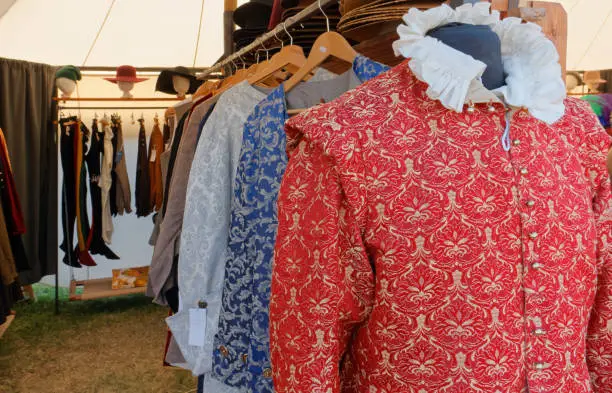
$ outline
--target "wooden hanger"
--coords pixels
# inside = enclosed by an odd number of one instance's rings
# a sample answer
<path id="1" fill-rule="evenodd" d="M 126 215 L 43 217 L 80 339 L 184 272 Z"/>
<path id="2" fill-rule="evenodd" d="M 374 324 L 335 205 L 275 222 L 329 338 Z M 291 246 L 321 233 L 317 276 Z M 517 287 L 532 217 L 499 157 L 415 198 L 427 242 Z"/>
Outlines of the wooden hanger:
<path id="1" fill-rule="evenodd" d="M 251 77 L 257 73 L 259 68 L 259 63 L 254 63 L 248 68 L 247 69 L 247 79 Z"/>
<path id="2" fill-rule="evenodd" d="M 207 95 L 211 93 L 216 89 L 219 87 L 219 81 L 208 80 L 201 85 L 192 96 L 192 101 L 196 101 L 199 98 Z"/>
<path id="3" fill-rule="evenodd" d="M 259 67 L 257 73 L 248 79 L 250 84 L 256 84 L 273 76 L 278 72 L 286 70 L 292 73 L 292 74 L 296 72 L 306 64 L 306 59 L 302 47 L 295 45 L 289 45 L 283 47 L 280 52 L 274 55 L 271 59 L 269 64 L 265 68 Z"/>
<path id="4" fill-rule="evenodd" d="M 331 57 L 334 57 L 352 64 L 356 57 L 357 53 L 346 39 L 338 33 L 330 31 L 329 24 L 329 20 L 324 12 L 321 8 L 319 0 L 319 7 L 322 13 L 326 17 L 327 25 L 327 31 L 317 38 L 314 43 L 305 65 L 296 72 L 284 85 L 285 92 L 287 92 L 300 83 L 313 71 Z"/>
<path id="5" fill-rule="evenodd" d="M 236 71 L 234 74 L 223 80 L 221 85 L 218 89 L 214 91 L 213 95 L 217 95 L 222 93 L 230 88 L 246 79 L 246 76 L 248 72 L 246 68 L 239 69 L 235 65 L 232 60 L 232 64 L 236 67 Z"/>
<path id="6" fill-rule="evenodd" d="M 348 63 L 352 63 L 356 57 L 357 53 L 343 36 L 337 33 L 332 31 L 324 33 L 315 42 L 305 65 L 296 72 L 285 84 L 285 91 L 287 92 L 304 80 L 304 78 L 314 71 L 318 67 L 331 57 L 335 57 Z"/>
<path id="7" fill-rule="evenodd" d="M 274 57 L 268 58 L 269 53 L 268 49 L 264 47 L 264 49 L 258 50 L 256 53 L 258 66 L 257 69 L 257 73 L 259 73 L 270 68 Z M 277 87 L 280 83 L 280 82 L 285 80 L 286 78 L 283 77 L 282 72 L 278 71 L 270 75 L 266 78 L 258 81 L 258 85 L 263 87 L 272 88 Z M 259 52 L 264 51 L 266 52 L 266 60 L 259 62 Z"/>
<path id="8" fill-rule="evenodd" d="M 253 85 L 265 80 L 281 71 L 285 70 L 293 74 L 305 65 L 306 61 L 306 58 L 302 47 L 293 44 L 293 38 L 287 30 L 284 21 L 283 23 L 283 27 L 290 40 L 290 44 L 285 47 L 282 40 L 274 33 L 274 35 L 281 44 L 281 51 L 273 56 L 272 57 L 269 65 L 265 68 L 259 68 L 257 73 L 248 79 L 250 84 Z"/>

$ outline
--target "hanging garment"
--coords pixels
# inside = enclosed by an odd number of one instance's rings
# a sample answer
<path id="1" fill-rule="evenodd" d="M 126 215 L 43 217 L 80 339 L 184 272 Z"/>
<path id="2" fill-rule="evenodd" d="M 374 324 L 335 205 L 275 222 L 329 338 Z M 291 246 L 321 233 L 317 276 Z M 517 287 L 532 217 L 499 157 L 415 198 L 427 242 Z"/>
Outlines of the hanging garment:
<path id="1" fill-rule="evenodd" d="M 4 208 L 0 208 L 0 325 L 6 321 L 6 317 L 11 314 L 11 309 L 15 302 L 23 299 L 20 282 L 19 281 L 18 272 L 12 252 L 12 248 L 9 234 L 5 219 Z"/>
<path id="2" fill-rule="evenodd" d="M 73 250 L 74 238 L 74 229 L 76 218 L 76 185 L 75 160 L 75 142 L 77 131 L 75 126 L 77 119 L 75 117 L 60 119 L 60 149 L 63 179 L 62 186 L 62 197 L 61 218 L 64 238 L 60 246 L 65 254 L 63 262 L 74 267 L 81 267 L 76 254 Z"/>
<path id="3" fill-rule="evenodd" d="M 169 145 L 171 136 L 170 126 L 168 122 L 169 121 L 165 121 L 163 127 L 163 140 L 164 146 Z"/>
<path id="4" fill-rule="evenodd" d="M 174 256 L 178 253 L 180 234 L 182 224 L 188 178 L 195 151 L 199 124 L 202 118 L 207 114 L 210 107 L 218 98 L 198 100 L 190 111 L 183 132 L 177 152 L 175 161 L 170 169 L 169 179 L 166 181 L 170 183 L 167 195 L 165 212 L 160 227 L 159 235 L 155 246 L 149 274 L 149 281 L 155 302 L 162 305 L 168 305 L 163 293 L 170 288 L 176 287 L 175 276 L 172 272 L 173 268 L 177 261 Z M 167 281 L 173 280 L 174 284 Z"/>
<path id="5" fill-rule="evenodd" d="M 151 193 L 149 171 L 149 161 L 147 147 L 146 132 L 144 126 L 144 119 L 139 119 L 140 125 L 138 144 L 138 149 L 137 166 L 135 191 L 136 207 L 136 211 L 137 217 L 143 217 L 148 216 L 151 212 Z"/>
<path id="6" fill-rule="evenodd" d="M 81 264 L 87 266 L 96 266 L 95 262 L 91 256 L 88 249 L 90 230 L 90 226 L 87 209 L 87 171 L 84 162 L 87 138 L 89 132 L 84 125 L 78 120 L 76 125 L 75 152 L 75 157 L 74 161 L 75 165 L 76 185 L 76 193 L 75 197 L 76 205 L 77 253 L 78 259 Z"/>
<path id="7" fill-rule="evenodd" d="M 120 119 L 117 115 L 111 116 L 112 122 L 112 140 L 111 138 L 113 152 L 112 159 L 111 183 L 111 187 L 109 191 L 109 196 L 110 208 L 112 216 L 116 216 L 118 213 L 117 198 L 118 188 L 120 185 L 117 176 L 116 168 L 119 161 L 118 157 L 122 157 L 118 153 L 118 131 Z"/>
<path id="8" fill-rule="evenodd" d="M 102 160 L 100 172 L 100 179 L 99 184 L 101 191 L 101 206 L 102 238 L 106 244 L 111 244 L 112 238 L 112 234 L 114 230 L 112 219 L 111 206 L 111 200 L 110 191 L 112 187 L 112 178 L 114 155 L 113 143 L 114 133 L 106 117 L 102 122 L 103 126 L 103 137 Z"/>
<path id="9" fill-rule="evenodd" d="M 103 237 L 103 214 L 101 162 L 105 141 L 105 137 L 104 132 L 100 132 L 98 129 L 97 119 L 92 122 L 92 129 L 90 137 L 90 145 L 85 158 L 89 174 L 90 191 L 90 195 L 92 210 L 91 232 L 90 232 L 88 244 L 90 252 L 95 255 L 103 255 L 108 259 L 115 260 L 120 258 L 105 244 Z M 109 168 L 109 175 L 110 173 L 110 165 Z"/>
<path id="10" fill-rule="evenodd" d="M 8 235 L 15 264 L 18 272 L 24 272 L 31 268 L 24 245 L 22 237 L 26 230 L 20 200 L 15 183 L 7 147 L 2 130 L 0 128 L 0 197 L 2 208 L 7 213 L 4 220 L 8 231 Z"/>
<path id="11" fill-rule="evenodd" d="M 191 168 L 186 194 L 186 201 L 180 240 L 180 251 L 178 269 L 178 286 L 183 308 L 166 320 L 192 372 L 196 375 L 211 371 L 213 338 L 217 327 L 222 287 L 224 265 L 230 217 L 230 208 L 233 180 L 237 169 L 245 121 L 254 107 L 267 96 L 244 81 L 234 86 L 222 94 L 210 116 L 203 125 Z M 189 346 L 189 308 L 196 307 L 201 300 L 208 302 L 207 313 L 206 341 L 204 347 Z"/>
<path id="12" fill-rule="evenodd" d="M 607 393 L 612 385 L 612 333 L 612 290 L 610 238 L 612 231 L 610 182 L 604 161 L 611 142 L 585 102 L 566 98 L 555 48 L 538 28 L 511 18 L 492 24 L 501 37 L 508 86 L 497 96 L 476 79 L 460 78 L 473 70 L 469 65 L 457 70 L 456 52 L 415 39 L 404 39 L 406 29 L 435 26 L 439 11 L 421 12 L 413 8 L 404 19 L 408 25 L 399 30 L 403 45 L 419 44 L 419 54 L 333 103 L 316 107 L 288 121 L 290 159 L 279 196 L 279 223 L 275 254 L 270 319 L 274 382 L 277 391 L 368 392 L 540 392 Z M 464 6 L 447 14 L 475 21 L 489 21 L 488 6 L 482 14 Z M 444 106 L 462 103 L 457 111 Z"/>
<path id="13" fill-rule="evenodd" d="M 0 159 L 4 168 L 2 172 L 4 176 L 4 181 L 9 203 L 7 207 L 10 213 L 11 223 L 9 227 L 9 232 L 16 234 L 24 234 L 26 230 L 23 214 L 19 197 L 13 176 L 8 149 L 3 131 L 0 128 Z"/>
<path id="14" fill-rule="evenodd" d="M 128 214 L 132 212 L 131 203 L 131 191 L 126 163 L 121 118 L 115 118 L 116 128 L 114 132 L 116 140 L 115 159 L 115 165 L 114 170 L 115 176 L 113 180 L 116 184 L 115 196 L 116 198 L 116 214 L 122 215 L 126 212 Z"/>
<path id="15" fill-rule="evenodd" d="M 183 131 L 187 125 L 187 120 L 190 112 L 186 112 L 180 119 L 173 135 L 171 147 L 167 155 L 163 155 L 167 158 L 165 183 L 164 192 L 164 199 L 162 207 L 162 212 L 164 216 L 167 209 L 169 191 L 174 170 L 174 167 L 183 135 Z M 164 166 L 164 157 L 162 157 L 162 169 Z"/>
<path id="16" fill-rule="evenodd" d="M 162 295 L 168 305 L 174 312 L 178 312 L 179 302 L 177 280 L 177 271 L 179 247 L 180 231 L 174 243 L 174 254 L 172 258 L 170 266 L 162 266 L 156 265 L 156 272 L 161 272 L 161 275 L 156 273 L 156 282 L 158 282 L 165 279 L 165 283 L 163 284 Z M 215 105 L 213 101 L 210 105 L 200 124 L 206 121 L 212 112 Z M 170 159 L 169 168 L 173 169 L 178 154 L 175 156 L 171 156 Z M 163 259 L 162 257 L 161 261 L 166 261 L 167 264 L 170 259 Z M 170 171 L 168 175 L 172 175 Z"/>
<path id="17" fill-rule="evenodd" d="M 6 286 L 13 284 L 18 280 L 18 273 L 15 261 L 13 257 L 10 240 L 5 218 L 4 209 L 0 207 L 0 281 Z"/>
<path id="18" fill-rule="evenodd" d="M 24 299 L 23 293 L 21 288 L 21 284 L 17 281 L 13 282 L 14 283 L 8 285 L 4 285 L 0 279 L 0 325 L 4 323 L 9 315 L 11 315 L 11 310 L 14 304 Z"/>
<path id="19" fill-rule="evenodd" d="M 150 194 L 151 210 L 156 212 L 161 209 L 163 202 L 163 188 L 161 164 L 161 156 L 164 151 L 164 145 L 163 136 L 158 124 L 155 122 L 150 138 L 148 151 L 149 159 L 148 165 L 150 184 Z"/>
<path id="20" fill-rule="evenodd" d="M 234 189 L 231 211 L 231 222 L 224 276 L 219 277 L 223 283 L 222 307 L 213 352 L 213 377 L 229 386 L 249 392 L 273 392 L 269 350 L 268 313 L 273 249 L 276 231 L 276 198 L 287 160 L 284 124 L 288 117 L 286 103 L 289 107 L 302 108 L 333 100 L 345 92 L 378 75 L 388 68 L 359 55 L 354 62 L 352 70 L 331 80 L 301 84 L 293 89 L 286 97 L 282 85 L 274 90 L 268 97 L 256 106 L 245 125 L 242 148 Z"/>
<path id="21" fill-rule="evenodd" d="M 175 158 L 177 153 L 184 126 L 188 113 L 185 113 L 178 122 L 170 140 L 170 146 L 162 153 L 161 158 L 162 181 L 163 185 L 163 194 L 162 209 L 154 216 L 154 226 L 149 243 L 150 245 L 155 246 L 158 237 L 161 224 L 166 208 L 171 176 Z M 176 120 L 173 116 L 168 119 L 170 127 L 173 127 L 173 124 Z"/>

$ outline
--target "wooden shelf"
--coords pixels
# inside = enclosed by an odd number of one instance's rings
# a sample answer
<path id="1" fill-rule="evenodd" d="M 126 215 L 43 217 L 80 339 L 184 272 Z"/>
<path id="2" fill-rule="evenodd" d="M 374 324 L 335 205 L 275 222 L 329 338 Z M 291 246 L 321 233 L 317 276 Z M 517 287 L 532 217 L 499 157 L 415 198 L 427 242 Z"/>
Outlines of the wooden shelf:
<path id="1" fill-rule="evenodd" d="M 104 298 L 135 294 L 140 294 L 145 293 L 145 287 L 141 287 L 124 289 L 112 289 L 112 278 L 102 278 L 100 279 L 95 279 L 79 281 L 71 281 L 70 288 L 69 301 L 75 301 L 90 300 Z M 82 293 L 77 294 L 77 287 L 82 287 L 83 289 Z"/>
<path id="2" fill-rule="evenodd" d="M 0 324 L 0 338 L 1 338 L 15 318 L 15 317 L 14 313 L 13 315 L 9 315 L 6 320 L 1 326 Z"/>

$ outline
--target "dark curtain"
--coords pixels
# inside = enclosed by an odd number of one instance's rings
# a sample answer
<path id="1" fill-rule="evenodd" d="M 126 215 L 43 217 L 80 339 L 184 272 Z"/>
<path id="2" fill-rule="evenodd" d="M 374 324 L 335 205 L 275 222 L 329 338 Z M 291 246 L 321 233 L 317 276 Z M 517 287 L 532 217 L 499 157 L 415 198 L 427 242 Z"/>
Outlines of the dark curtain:
<path id="1" fill-rule="evenodd" d="M 52 122 L 57 119 L 57 105 L 52 99 L 56 92 L 54 75 L 56 68 L 50 65 L 0 58 L 0 127 L 4 131 L 12 164 L 15 181 L 22 206 L 26 227 L 26 233 L 23 238 L 31 269 L 20 274 L 21 283 L 25 285 L 37 282 L 44 276 L 57 273 L 58 237 L 57 212 L 58 156 L 56 142 L 56 127 Z"/>

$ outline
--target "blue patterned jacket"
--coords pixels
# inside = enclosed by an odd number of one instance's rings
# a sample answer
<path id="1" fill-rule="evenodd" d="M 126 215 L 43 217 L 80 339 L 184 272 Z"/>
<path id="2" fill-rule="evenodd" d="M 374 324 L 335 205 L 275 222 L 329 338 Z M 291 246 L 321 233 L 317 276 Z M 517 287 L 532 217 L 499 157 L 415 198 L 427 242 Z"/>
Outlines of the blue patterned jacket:
<path id="1" fill-rule="evenodd" d="M 284 89 L 282 84 L 257 105 L 245 124 L 240 161 L 235 181 L 228 249 L 225 271 L 225 279 L 218 333 L 215 338 L 213 361 L 213 377 L 243 392 L 272 393 L 273 389 L 269 345 L 268 317 L 272 264 L 277 222 L 276 204 L 281 180 L 287 163 L 284 123 L 288 119 Z M 362 83 L 386 71 L 388 67 L 359 55 L 353 63 L 353 70 Z"/>

